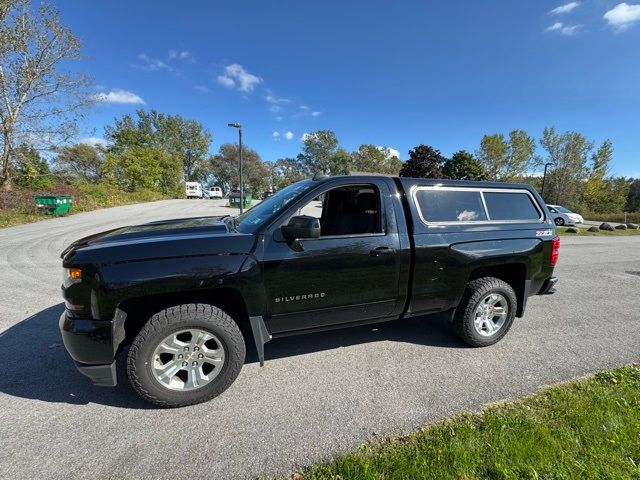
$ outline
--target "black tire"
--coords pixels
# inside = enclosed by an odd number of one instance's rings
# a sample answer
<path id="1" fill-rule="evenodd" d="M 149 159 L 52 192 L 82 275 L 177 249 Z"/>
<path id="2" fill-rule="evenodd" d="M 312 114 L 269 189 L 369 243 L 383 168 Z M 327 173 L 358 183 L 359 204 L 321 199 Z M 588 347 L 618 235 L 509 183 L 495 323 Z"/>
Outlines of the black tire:
<path id="1" fill-rule="evenodd" d="M 127 371 L 130 382 L 135 391 L 147 401 L 161 407 L 180 407 L 205 402 L 219 395 L 227 389 L 237 377 L 245 361 L 246 348 L 243 336 L 236 322 L 227 314 L 215 306 L 204 304 L 186 304 L 168 308 L 152 316 L 135 338 L 130 348 L 127 358 Z M 190 391 L 180 391 L 172 390 L 161 384 L 153 375 L 152 368 L 153 355 L 157 346 L 170 334 L 191 328 L 197 328 L 208 332 L 216 336 L 224 350 L 225 358 L 220 373 L 207 384 Z"/>
<path id="2" fill-rule="evenodd" d="M 557 226 L 564 226 L 565 224 L 565 223 L 564 219 L 560 217 L 556 217 L 554 221 Z"/>
<path id="3" fill-rule="evenodd" d="M 463 297 L 454 315 L 453 326 L 458 336 L 466 343 L 474 347 L 482 347 L 494 344 L 504 337 L 511 327 L 514 320 L 517 306 L 517 299 L 513 288 L 505 281 L 492 277 L 484 277 L 472 281 L 467 284 Z M 506 299 L 508 306 L 507 317 L 501 327 L 494 334 L 487 336 L 482 335 L 475 329 L 475 312 L 480 302 L 492 293 L 498 293 Z"/>

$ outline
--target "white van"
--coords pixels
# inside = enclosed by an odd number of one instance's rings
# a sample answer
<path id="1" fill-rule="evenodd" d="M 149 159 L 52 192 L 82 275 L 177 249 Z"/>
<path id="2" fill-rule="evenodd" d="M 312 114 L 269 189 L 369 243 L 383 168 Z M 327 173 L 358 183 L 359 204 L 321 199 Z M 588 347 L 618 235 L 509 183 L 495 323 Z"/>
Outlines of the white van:
<path id="1" fill-rule="evenodd" d="M 221 187 L 213 186 L 209 188 L 209 198 L 212 199 L 217 198 L 222 199 L 223 197 L 223 193 Z"/>
<path id="2" fill-rule="evenodd" d="M 203 198 L 203 190 L 201 185 L 197 182 L 186 182 L 186 195 L 187 199 L 198 198 Z"/>

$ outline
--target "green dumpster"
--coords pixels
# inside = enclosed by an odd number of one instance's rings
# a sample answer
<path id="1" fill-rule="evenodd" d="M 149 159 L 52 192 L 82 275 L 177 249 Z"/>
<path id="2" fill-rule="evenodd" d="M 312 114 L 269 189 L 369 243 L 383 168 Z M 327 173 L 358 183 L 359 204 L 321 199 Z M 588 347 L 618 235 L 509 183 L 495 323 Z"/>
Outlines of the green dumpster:
<path id="1" fill-rule="evenodd" d="M 66 214 L 70 211 L 72 204 L 72 197 L 68 195 L 54 195 L 46 196 L 34 196 L 34 200 L 38 209 L 47 214 L 57 216 Z"/>
<path id="2" fill-rule="evenodd" d="M 229 205 L 232 207 L 239 208 L 240 204 L 240 193 L 236 191 L 230 193 L 228 199 L 229 197 Z M 246 208 L 251 207 L 252 203 L 252 194 L 247 192 L 248 193 L 244 193 L 244 207 Z"/>

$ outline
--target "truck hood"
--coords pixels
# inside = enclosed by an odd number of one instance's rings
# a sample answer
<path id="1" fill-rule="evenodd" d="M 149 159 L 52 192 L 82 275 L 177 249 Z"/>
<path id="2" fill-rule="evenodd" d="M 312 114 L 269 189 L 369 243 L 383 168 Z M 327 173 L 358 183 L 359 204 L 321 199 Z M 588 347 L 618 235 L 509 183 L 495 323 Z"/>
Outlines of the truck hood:
<path id="1" fill-rule="evenodd" d="M 114 229 L 82 238 L 74 242 L 63 251 L 61 256 L 65 261 L 70 260 L 119 262 L 163 258 L 226 254 L 246 254 L 251 252 L 255 240 L 254 236 L 230 231 L 222 217 L 198 217 L 166 220 Z"/>

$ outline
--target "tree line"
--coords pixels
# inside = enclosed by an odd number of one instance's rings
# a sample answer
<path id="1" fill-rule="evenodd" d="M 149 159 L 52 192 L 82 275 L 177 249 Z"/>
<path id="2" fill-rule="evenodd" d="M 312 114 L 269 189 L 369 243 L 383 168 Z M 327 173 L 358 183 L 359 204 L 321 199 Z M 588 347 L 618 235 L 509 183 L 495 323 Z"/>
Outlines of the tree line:
<path id="1" fill-rule="evenodd" d="M 15 185 L 25 188 L 45 190 L 60 182 L 79 182 L 110 185 L 128 192 L 147 190 L 170 196 L 184 196 L 184 181 L 197 181 L 205 185 L 219 185 L 227 192 L 238 187 L 238 144 L 222 144 L 216 153 L 211 154 L 212 134 L 198 121 L 151 110 L 121 117 L 105 129 L 106 145 L 69 144 L 71 138 L 77 138 L 77 126 L 96 98 L 91 92 L 90 78 L 68 72 L 63 66 L 80 58 L 81 44 L 68 27 L 62 25 L 57 10 L 44 4 L 33 10 L 30 0 L 6 0 L 0 2 L 0 182 L 5 192 Z M 573 209 L 599 213 L 640 210 L 640 180 L 615 177 L 610 173 L 614 147 L 608 140 L 597 146 L 577 131 L 559 132 L 548 126 L 537 141 L 524 130 L 483 135 L 475 152 L 460 150 L 448 158 L 432 145 L 420 144 L 410 150 L 404 162 L 388 148 L 365 143 L 352 152 L 342 147 L 332 130 L 321 130 L 304 135 L 301 151 L 297 156 L 265 161 L 251 148 L 244 148 L 244 180 L 247 190 L 258 196 L 266 190 L 279 188 L 320 171 L 334 175 L 356 171 L 405 176 L 473 180 L 530 182 L 542 192 L 541 170 L 547 166 L 543 197 L 547 202 L 562 204 Z"/>

